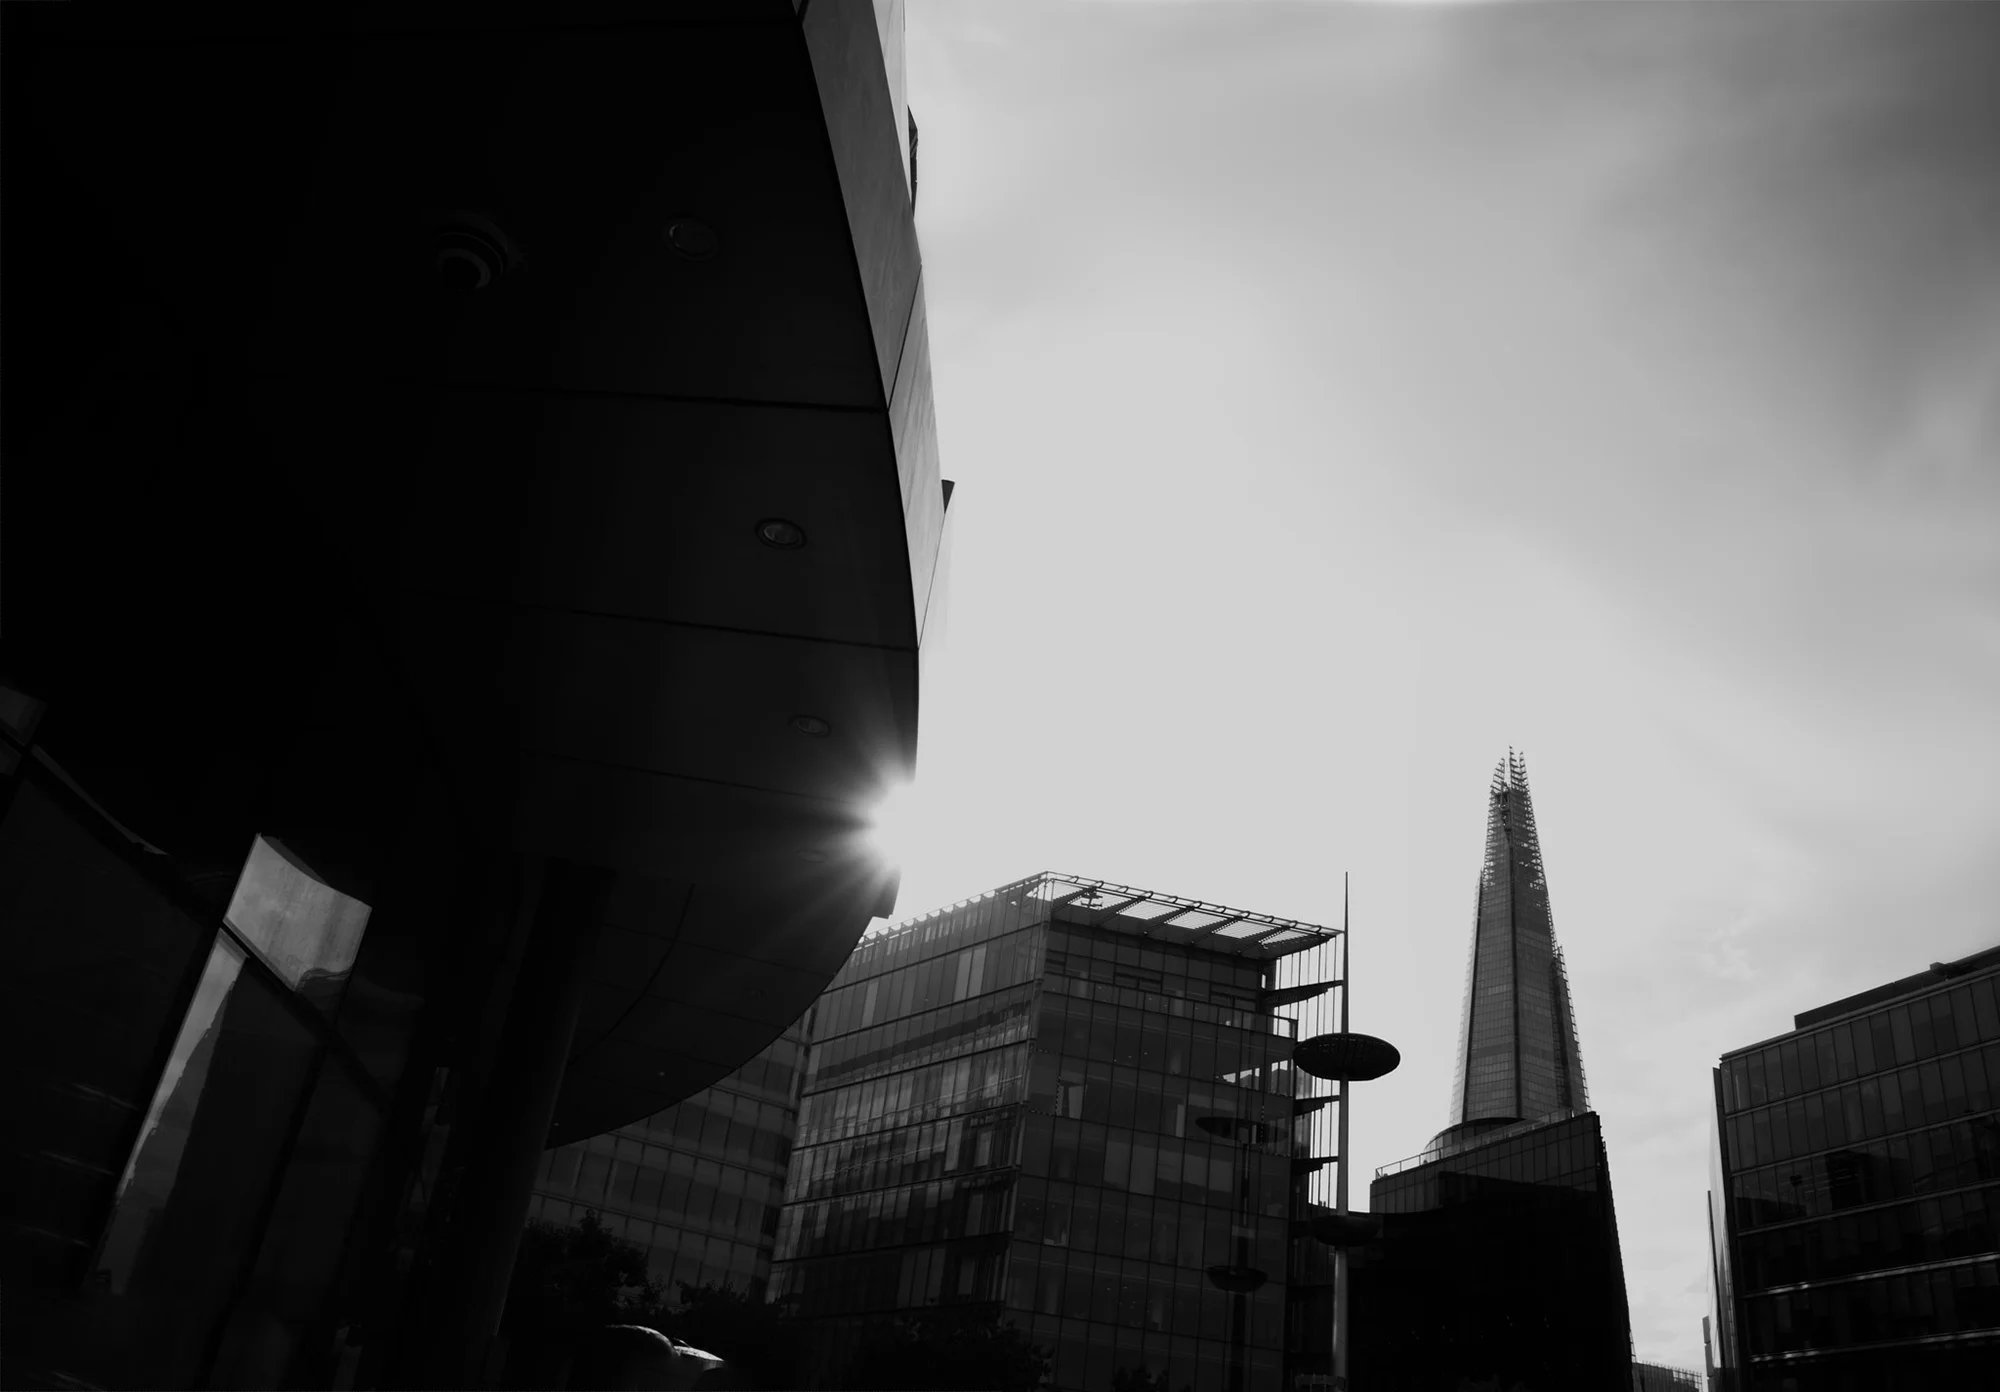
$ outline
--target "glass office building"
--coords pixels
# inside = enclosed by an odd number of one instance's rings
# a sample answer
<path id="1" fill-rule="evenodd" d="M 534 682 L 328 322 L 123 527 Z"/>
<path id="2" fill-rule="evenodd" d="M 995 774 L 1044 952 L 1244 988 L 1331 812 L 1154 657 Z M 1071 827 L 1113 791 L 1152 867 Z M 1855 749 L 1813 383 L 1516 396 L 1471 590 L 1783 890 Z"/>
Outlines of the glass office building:
<path id="1" fill-rule="evenodd" d="M 1108 1388 L 1118 1370 L 1143 1367 L 1199 1392 L 1278 1388 L 1282 1382 L 1286 1249 L 1295 1186 L 1293 1020 L 1279 1013 L 1278 962 L 1336 937 L 1327 929 L 1086 880 L 1039 875 L 865 940 L 816 1007 L 797 1141 L 771 1287 L 789 1313 L 816 1321 L 827 1370 L 866 1319 L 964 1302 L 1000 1310 L 1053 1356 L 1054 1387 Z"/>
<path id="2" fill-rule="evenodd" d="M 803 1019 L 737 1072 L 682 1103 L 626 1127 L 552 1150 L 544 1158 L 529 1211 L 531 1220 L 572 1226 L 594 1211 L 611 1234 L 647 1250 L 649 1269 L 674 1297 L 678 1284 L 723 1286 L 762 1298 L 766 1293 L 785 1180 L 797 1129 L 798 1097 L 806 1051 Z"/>
<path id="3" fill-rule="evenodd" d="M 1959 1388 L 1991 1385 L 2000 1367 L 2000 947 L 1800 1014 L 1792 1033 L 1724 1055 L 1714 1074 L 1716 1121 L 1711 1154 L 1711 1346 L 1720 1384 L 1737 1392 L 1872 1388 Z"/>

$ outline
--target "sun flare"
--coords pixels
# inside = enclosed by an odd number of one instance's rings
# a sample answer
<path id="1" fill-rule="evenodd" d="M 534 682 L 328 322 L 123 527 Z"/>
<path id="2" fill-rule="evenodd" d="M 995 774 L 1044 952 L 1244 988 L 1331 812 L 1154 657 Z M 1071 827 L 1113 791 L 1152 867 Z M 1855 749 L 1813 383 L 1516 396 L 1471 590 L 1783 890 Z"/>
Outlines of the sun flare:
<path id="1" fill-rule="evenodd" d="M 891 787 L 877 804 L 869 819 L 868 840 L 875 853 L 890 865 L 900 869 L 905 868 L 916 838 L 918 823 L 914 785 L 902 783 Z"/>

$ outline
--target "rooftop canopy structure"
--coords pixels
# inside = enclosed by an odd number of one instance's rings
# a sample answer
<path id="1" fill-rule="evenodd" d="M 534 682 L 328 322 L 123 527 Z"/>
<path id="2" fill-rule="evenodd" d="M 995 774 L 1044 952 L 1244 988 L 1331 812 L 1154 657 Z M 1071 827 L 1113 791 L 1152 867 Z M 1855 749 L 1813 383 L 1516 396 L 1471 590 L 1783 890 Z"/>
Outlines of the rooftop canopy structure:
<path id="1" fill-rule="evenodd" d="M 1341 930 L 1083 877 L 1045 873 L 1031 881 L 1028 892 L 1051 903 L 1057 921 L 1079 923 L 1267 962 L 1337 939 Z"/>

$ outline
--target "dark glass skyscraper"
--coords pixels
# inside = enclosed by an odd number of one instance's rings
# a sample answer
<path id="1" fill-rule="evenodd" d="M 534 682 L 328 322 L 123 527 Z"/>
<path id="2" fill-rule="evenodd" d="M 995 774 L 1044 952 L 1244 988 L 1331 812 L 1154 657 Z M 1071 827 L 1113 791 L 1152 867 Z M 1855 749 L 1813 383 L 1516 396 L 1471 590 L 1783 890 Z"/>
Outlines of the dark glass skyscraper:
<path id="1" fill-rule="evenodd" d="M 1495 769 L 1490 790 L 1485 855 L 1480 876 L 1455 1075 L 1451 1121 L 1454 1129 L 1588 1109 L 1587 1091 L 1561 950 L 1555 941 L 1547 886 L 1524 761 L 1513 750 Z"/>
<path id="2" fill-rule="evenodd" d="M 1420 1154 L 1379 1171 L 1370 1189 L 1379 1238 L 1353 1254 L 1354 1379 L 1358 1386 L 1425 1389 L 1490 1379 L 1531 1388 L 1623 1388 L 1631 1379 L 1629 1317 L 1607 1160 L 1598 1116 L 1590 1111 L 1562 955 L 1554 936 L 1546 879 L 1524 763 L 1512 750 L 1493 775 L 1449 1126 Z"/>
<path id="3" fill-rule="evenodd" d="M 1853 1388 L 1950 1389 L 1993 1386 L 2000 1378 L 2000 947 L 1799 1014 L 1791 1033 L 1726 1054 L 1715 1072 L 1716 1125 L 1711 1156 L 1712 1305 L 1708 1322 L 1718 1392 L 1829 1392 Z"/>

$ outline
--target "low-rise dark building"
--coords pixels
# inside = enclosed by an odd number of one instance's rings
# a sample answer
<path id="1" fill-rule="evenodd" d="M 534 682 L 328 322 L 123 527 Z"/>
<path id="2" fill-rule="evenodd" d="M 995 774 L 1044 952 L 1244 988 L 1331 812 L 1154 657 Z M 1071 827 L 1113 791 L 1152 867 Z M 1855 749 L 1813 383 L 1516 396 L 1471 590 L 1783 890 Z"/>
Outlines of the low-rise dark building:
<path id="1" fill-rule="evenodd" d="M 1464 1148 L 1427 1153 L 1383 1170 L 1371 1185 L 1371 1209 L 1380 1225 L 1380 1240 L 1357 1251 L 1352 1308 L 1356 1333 L 1352 1380 L 1360 1387 L 1417 1391 L 1496 1379 L 1502 1388 L 1555 1389 L 1622 1388 L 1630 1378 L 1629 1321 L 1608 1167 L 1596 1113 L 1580 1112 L 1493 1130 Z"/>
<path id="2" fill-rule="evenodd" d="M 1711 1359 L 1724 1392 L 1815 1392 L 1861 1388 L 1954 1389 L 1991 1386 L 2000 1375 L 2000 947 L 1799 1014 L 1793 1032 L 1726 1054 L 1714 1074 L 1716 1122 L 1711 1153 Z"/>
<path id="3" fill-rule="evenodd" d="M 1632 1392 L 1700 1392 L 1703 1386 L 1702 1375 L 1692 1370 L 1635 1361 L 1632 1366 Z"/>

